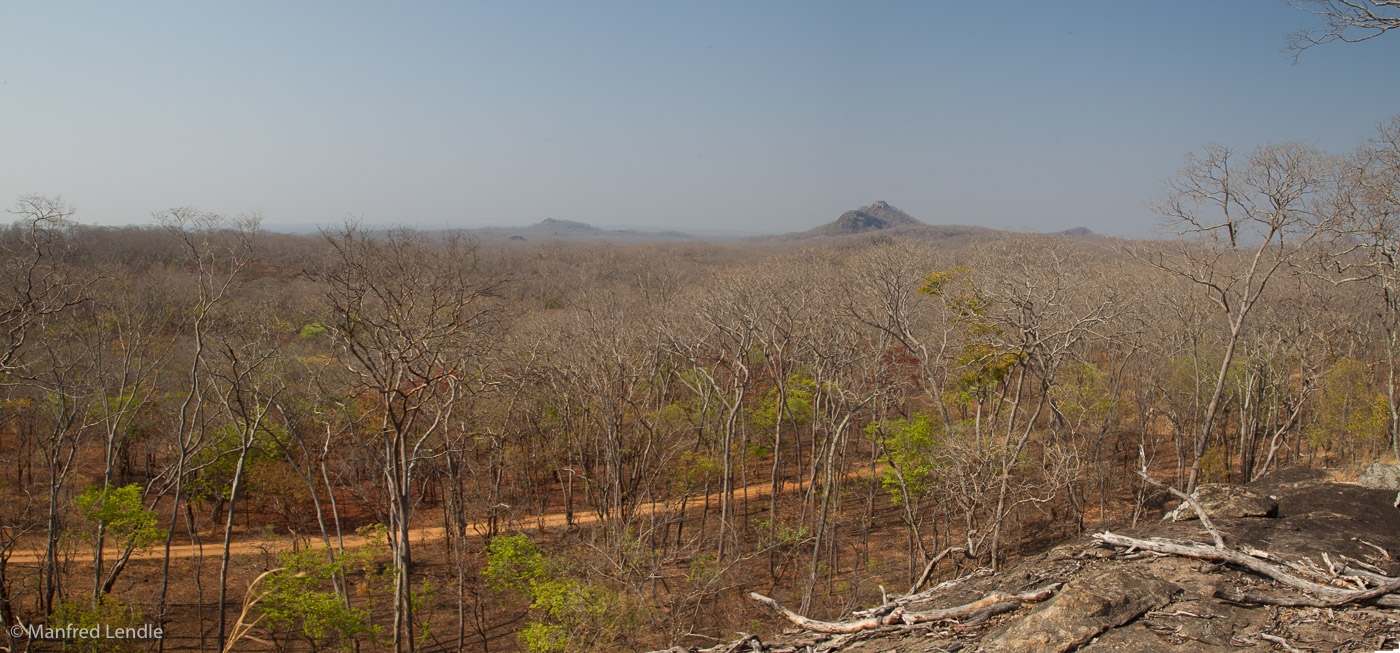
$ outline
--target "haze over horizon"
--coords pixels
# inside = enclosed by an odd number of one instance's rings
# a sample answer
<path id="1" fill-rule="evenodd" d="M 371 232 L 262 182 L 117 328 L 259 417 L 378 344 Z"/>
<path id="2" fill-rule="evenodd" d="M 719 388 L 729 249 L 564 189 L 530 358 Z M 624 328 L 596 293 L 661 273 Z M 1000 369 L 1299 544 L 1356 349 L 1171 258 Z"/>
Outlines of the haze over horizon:
<path id="1" fill-rule="evenodd" d="M 0 203 L 28 194 L 61 195 L 90 224 L 146 223 L 154 211 L 185 205 L 228 215 L 259 210 L 269 224 L 336 223 L 346 218 L 432 227 L 524 226 L 550 217 L 593 224 L 778 233 L 810 229 L 856 207 L 884 199 L 924 222 L 1051 232 L 1078 226 L 1113 235 L 1150 236 L 1157 220 L 1145 206 L 1190 153 L 1213 141 L 1245 151 L 1266 142 L 1303 141 L 1333 152 L 1348 151 L 1400 108 L 1399 37 L 1316 47 L 1294 59 L 1281 51 L 1287 34 L 1316 23 L 1311 15 L 1275 0 L 1177 2 L 978 3 L 503 3 L 494 5 L 337 3 L 11 3 L 0 14 Z"/>

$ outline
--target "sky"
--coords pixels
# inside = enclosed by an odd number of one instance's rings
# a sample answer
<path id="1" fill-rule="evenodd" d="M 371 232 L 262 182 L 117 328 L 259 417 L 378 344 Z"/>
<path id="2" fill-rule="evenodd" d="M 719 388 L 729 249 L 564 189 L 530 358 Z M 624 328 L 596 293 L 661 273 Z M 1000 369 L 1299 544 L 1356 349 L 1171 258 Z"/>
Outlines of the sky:
<path id="1" fill-rule="evenodd" d="M 1190 153 L 1213 141 L 1246 151 L 1267 142 L 1302 141 L 1336 153 L 1351 150 L 1400 106 L 1400 34 L 1309 49 L 1297 60 L 1282 51 L 1286 35 L 1316 20 L 1279 0 L 804 2 L 86 2 L 9 0 L 0 7 L 0 205 L 28 194 L 62 196 L 86 224 L 144 224 L 158 211 L 185 206 L 228 215 L 258 211 L 269 226 L 339 223 L 347 218 L 426 227 L 523 226 L 551 217 L 603 225 L 777 233 L 808 229 L 875 200 L 885 200 L 923 221 L 1043 232 L 1081 226 L 1117 236 L 1151 236 L 1160 223 L 1147 206 Z"/>

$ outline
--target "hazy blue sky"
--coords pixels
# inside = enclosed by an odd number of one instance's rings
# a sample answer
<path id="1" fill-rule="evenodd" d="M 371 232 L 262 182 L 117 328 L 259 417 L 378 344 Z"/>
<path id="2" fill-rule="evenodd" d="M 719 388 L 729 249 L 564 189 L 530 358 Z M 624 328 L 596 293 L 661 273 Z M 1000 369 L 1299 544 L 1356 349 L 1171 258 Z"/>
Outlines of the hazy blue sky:
<path id="1" fill-rule="evenodd" d="M 806 229 L 873 200 L 886 200 L 924 221 L 1052 231 L 1078 225 L 1125 236 L 1152 233 L 1156 218 L 1143 206 L 1188 153 L 1212 141 L 1246 149 L 1267 141 L 1302 140 L 1330 150 L 1349 150 L 1384 117 L 1400 113 L 1400 33 L 1357 45 L 1329 45 L 1305 52 L 1297 64 L 1281 51 L 1285 35 L 1310 22 L 1310 16 L 1277 0 L 1037 2 L 503 2 L 495 4 L 355 2 L 6 2 L 0 8 L 0 204 L 29 193 L 64 196 L 90 224 L 146 223 L 152 211 L 187 205 L 224 214 L 260 209 L 269 223 L 329 223 L 353 215 L 374 222 L 469 226 L 529 224 L 548 217 L 604 224 L 779 231 Z"/>

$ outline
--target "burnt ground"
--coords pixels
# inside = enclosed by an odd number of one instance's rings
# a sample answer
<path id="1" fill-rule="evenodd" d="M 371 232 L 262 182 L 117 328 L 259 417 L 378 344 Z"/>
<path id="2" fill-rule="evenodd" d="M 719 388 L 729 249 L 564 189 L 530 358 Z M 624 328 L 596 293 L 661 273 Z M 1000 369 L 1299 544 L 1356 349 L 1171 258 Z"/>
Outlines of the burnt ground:
<path id="1" fill-rule="evenodd" d="M 1361 651 L 1395 650 L 1400 643 L 1400 609 L 1367 604 L 1331 608 L 1289 607 L 1232 602 L 1222 596 L 1247 592 L 1279 597 L 1302 596 L 1299 591 L 1240 568 L 1180 557 L 1109 547 L 1086 535 L 1024 560 L 1002 572 L 968 580 L 907 609 L 921 611 L 963 605 L 995 592 L 1020 593 L 1056 582 L 1065 583 L 1053 598 L 971 625 L 950 621 L 869 629 L 853 635 L 821 635 L 793 628 L 762 643 L 767 651 L 931 652 L 944 651 L 1231 651 L 1246 650 Z M 1278 500 L 1277 517 L 1214 518 L 1230 548 L 1253 547 L 1319 572 L 1344 557 L 1373 566 L 1386 576 L 1400 576 L 1400 515 L 1395 492 L 1327 481 L 1318 471 L 1288 471 L 1274 474 L 1250 486 L 1254 492 Z M 1212 539 L 1198 520 L 1147 523 L 1115 533 L 1140 538 L 1162 537 L 1212 544 Z"/>

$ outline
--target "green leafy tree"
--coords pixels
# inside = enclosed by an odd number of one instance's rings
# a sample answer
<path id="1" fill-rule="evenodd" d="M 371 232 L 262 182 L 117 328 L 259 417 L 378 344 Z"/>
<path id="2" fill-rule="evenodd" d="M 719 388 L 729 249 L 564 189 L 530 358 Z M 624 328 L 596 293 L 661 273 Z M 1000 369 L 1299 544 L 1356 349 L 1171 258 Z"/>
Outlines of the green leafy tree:
<path id="1" fill-rule="evenodd" d="M 638 610 L 625 593 L 606 586 L 588 583 L 569 574 L 565 566 L 549 557 L 526 536 L 518 535 L 495 537 L 487 547 L 487 566 L 483 574 L 495 589 L 521 592 L 531 601 L 530 608 L 539 617 L 522 628 L 519 639 L 530 653 L 551 653 L 562 651 L 616 650 L 640 624 Z"/>
<path id="2" fill-rule="evenodd" d="M 349 643 L 360 638 L 375 639 L 381 629 L 372 623 L 370 608 L 353 606 L 347 601 L 344 592 L 336 587 L 336 579 L 346 577 L 352 570 L 373 577 L 377 574 L 373 559 L 384 552 L 384 546 L 364 546 L 337 556 L 320 547 L 281 552 L 278 557 L 280 571 L 268 577 L 265 583 L 267 594 L 258 605 L 269 627 L 283 630 L 303 639 L 313 651 L 333 647 L 347 647 Z M 392 589 L 391 582 L 385 581 L 388 590 Z"/>
<path id="3" fill-rule="evenodd" d="M 99 634 L 96 638 L 77 638 L 65 640 L 62 644 L 62 650 L 66 653 L 133 653 L 146 650 L 150 642 L 103 637 L 102 635 L 122 629 L 135 629 L 149 623 L 140 610 L 124 603 L 108 594 L 104 594 L 94 603 L 76 600 L 68 600 L 57 604 L 48 624 L 57 629 L 69 627 Z"/>
<path id="4" fill-rule="evenodd" d="M 1351 358 L 1341 358 L 1322 376 L 1314 410 L 1315 420 L 1307 431 L 1310 442 L 1325 455 L 1348 455 L 1355 464 L 1375 458 L 1386 445 L 1390 423 L 1389 405 L 1384 394 L 1375 387 L 1370 370 L 1365 364 Z"/>
<path id="5" fill-rule="evenodd" d="M 881 473 L 881 481 L 884 488 L 891 493 L 892 499 L 896 504 L 918 501 L 929 487 L 939 464 L 939 447 L 941 443 L 941 425 L 924 414 L 916 414 L 911 419 L 872 423 L 867 430 L 878 437 L 884 451 L 882 461 L 889 465 Z"/>
<path id="6" fill-rule="evenodd" d="M 140 485 L 134 484 L 122 487 L 109 486 L 88 488 L 76 501 L 82 516 L 94 525 L 103 527 L 108 535 L 118 541 L 120 548 L 144 549 L 164 539 L 165 531 L 158 526 L 158 514 L 144 505 Z"/>

